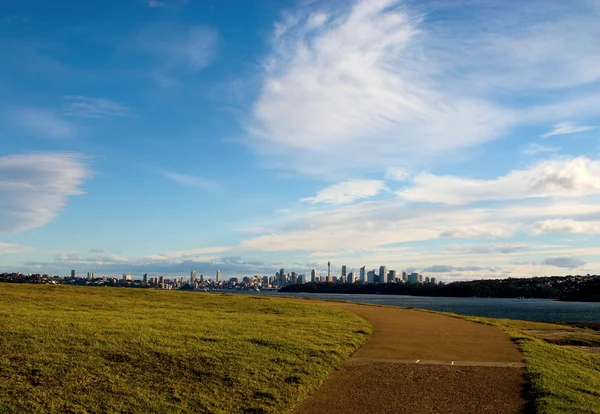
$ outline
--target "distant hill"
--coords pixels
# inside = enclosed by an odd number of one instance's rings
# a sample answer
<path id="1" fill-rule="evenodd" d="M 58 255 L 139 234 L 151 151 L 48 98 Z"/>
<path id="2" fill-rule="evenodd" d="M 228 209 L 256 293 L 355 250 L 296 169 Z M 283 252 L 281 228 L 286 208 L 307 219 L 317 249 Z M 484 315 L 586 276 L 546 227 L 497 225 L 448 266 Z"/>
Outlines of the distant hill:
<path id="1" fill-rule="evenodd" d="M 525 278 L 491 279 L 460 282 L 454 282 L 447 284 L 433 284 L 429 283 L 421 284 L 393 283 L 382 284 L 314 283 L 290 285 L 282 288 L 279 292 L 337 293 L 356 294 L 378 294 L 424 296 L 451 297 L 538 298 L 551 298 L 568 301 L 600 301 L 600 276 L 596 275 L 578 276 L 560 276 Z"/>

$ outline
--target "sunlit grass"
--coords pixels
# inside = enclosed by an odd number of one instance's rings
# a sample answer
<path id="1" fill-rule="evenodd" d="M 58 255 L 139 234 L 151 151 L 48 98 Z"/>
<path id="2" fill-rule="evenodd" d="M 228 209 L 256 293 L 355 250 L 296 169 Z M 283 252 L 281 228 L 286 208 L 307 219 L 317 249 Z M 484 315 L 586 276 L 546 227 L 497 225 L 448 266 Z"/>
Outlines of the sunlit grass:
<path id="1" fill-rule="evenodd" d="M 233 413 L 238 412 L 282 412 L 301 401 L 366 340 L 371 329 L 369 324 L 354 314 L 330 307 L 272 298 L 133 289 L 19 285 L 1 284 L 0 289 L 0 412 L 122 412 L 126 413 L 177 412 Z"/>

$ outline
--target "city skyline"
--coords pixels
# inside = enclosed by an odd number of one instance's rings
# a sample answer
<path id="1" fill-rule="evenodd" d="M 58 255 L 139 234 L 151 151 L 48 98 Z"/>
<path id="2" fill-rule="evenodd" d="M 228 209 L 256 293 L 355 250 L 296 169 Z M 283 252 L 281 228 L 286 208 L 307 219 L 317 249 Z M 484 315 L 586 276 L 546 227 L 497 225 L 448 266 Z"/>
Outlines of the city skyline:
<path id="1" fill-rule="evenodd" d="M 25 0 L 4 2 L 0 15 L 0 44 L 4 52 L 0 76 L 0 272 L 68 274 L 70 270 L 112 275 L 189 275 L 191 268 L 215 277 L 217 269 L 229 276 L 269 273 L 282 267 L 306 274 L 333 263 L 332 273 L 340 274 L 343 263 L 385 263 L 388 269 L 410 268 L 448 281 L 457 280 L 598 273 L 600 261 L 600 43 L 599 2 L 549 0 L 542 6 L 522 2 L 324 1 L 237 2 L 236 8 L 220 2 L 119 0 L 77 2 Z"/>

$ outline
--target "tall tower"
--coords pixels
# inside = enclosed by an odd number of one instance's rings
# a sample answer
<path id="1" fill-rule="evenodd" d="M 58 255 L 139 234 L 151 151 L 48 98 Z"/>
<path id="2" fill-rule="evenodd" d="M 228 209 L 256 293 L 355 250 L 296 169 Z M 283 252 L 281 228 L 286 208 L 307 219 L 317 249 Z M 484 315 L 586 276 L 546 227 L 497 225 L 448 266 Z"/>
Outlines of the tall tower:
<path id="1" fill-rule="evenodd" d="M 342 272 L 341 276 L 344 277 L 348 276 L 347 275 L 347 267 L 348 266 L 344 265 L 342 267 L 341 273 Z"/>
<path id="2" fill-rule="evenodd" d="M 328 262 L 328 277 L 332 276 L 331 275 L 331 264 L 329 260 Z"/>
<path id="3" fill-rule="evenodd" d="M 379 273 L 379 283 L 386 283 L 387 269 L 387 267 L 385 266 L 380 266 Z"/>
<path id="4" fill-rule="evenodd" d="M 318 270 L 316 269 L 312 269 L 311 274 L 311 282 L 318 282 L 317 277 L 318 279 Z"/>
<path id="5" fill-rule="evenodd" d="M 220 280 L 220 270 L 217 270 L 216 273 L 216 282 L 218 283 Z"/>

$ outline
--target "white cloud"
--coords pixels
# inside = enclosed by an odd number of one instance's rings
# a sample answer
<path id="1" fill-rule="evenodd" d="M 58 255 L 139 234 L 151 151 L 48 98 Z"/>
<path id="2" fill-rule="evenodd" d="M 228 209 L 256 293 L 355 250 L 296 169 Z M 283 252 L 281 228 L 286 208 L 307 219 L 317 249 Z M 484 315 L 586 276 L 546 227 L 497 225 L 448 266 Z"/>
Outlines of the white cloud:
<path id="1" fill-rule="evenodd" d="M 386 179 L 396 181 L 403 181 L 407 179 L 409 175 L 408 171 L 404 168 L 400 167 L 389 167 L 386 172 Z"/>
<path id="2" fill-rule="evenodd" d="M 267 63 L 263 89 L 253 109 L 254 123 L 249 127 L 262 151 L 289 151 L 289 155 L 302 158 L 294 165 L 309 173 L 325 169 L 341 171 L 349 165 L 360 170 L 385 170 L 387 165 L 408 156 L 416 158 L 424 154 L 440 153 L 488 141 L 497 137 L 515 120 L 513 114 L 477 97 L 454 93 L 450 96 L 425 77 L 422 44 L 420 18 L 401 8 L 399 1 L 359 1 L 345 14 L 320 12 L 318 20 L 310 15 L 290 18 L 278 26 L 273 40 L 274 51 Z"/>
<path id="3" fill-rule="evenodd" d="M 473 245 L 455 244 L 444 247 L 444 252 L 464 254 L 491 254 L 495 253 L 508 254 L 516 252 L 520 252 L 528 249 L 528 245 L 518 244 L 479 244 Z"/>
<path id="4" fill-rule="evenodd" d="M 561 148 L 556 146 L 550 146 L 544 145 L 537 143 L 530 143 L 522 149 L 521 152 L 526 155 L 535 155 L 541 153 L 554 153 L 559 152 Z"/>
<path id="5" fill-rule="evenodd" d="M 184 186 L 191 187 L 203 190 L 212 191 L 216 190 L 220 188 L 219 184 L 215 181 L 192 175 L 172 172 L 162 172 L 163 176 L 172 181 L 176 183 Z"/>
<path id="6" fill-rule="evenodd" d="M 299 250 L 307 252 L 334 252 L 338 256 L 346 255 L 351 257 L 361 251 L 377 249 L 388 249 L 395 244 L 430 240 L 475 239 L 479 247 L 492 252 L 479 255 L 483 258 L 492 255 L 531 253 L 523 243 L 503 243 L 499 240 L 511 237 L 530 236 L 535 223 L 547 220 L 562 220 L 568 218 L 589 220 L 591 216 L 600 214 L 596 196 L 579 199 L 567 199 L 559 198 L 508 200 L 479 206 L 452 204 L 411 204 L 399 199 L 365 201 L 344 205 L 317 205 L 309 210 L 301 207 L 268 215 L 263 221 L 244 222 L 245 227 L 240 230 L 248 234 L 240 243 L 238 249 L 252 251 L 292 251 Z M 466 247 L 455 247 L 455 249 L 470 249 L 474 254 L 477 249 L 473 243 Z"/>
<path id="7" fill-rule="evenodd" d="M 569 88 L 596 84 L 600 79 L 600 44 L 588 41 L 600 36 L 600 26 L 584 4 L 553 3 L 546 11 L 526 6 L 492 7 L 483 1 L 459 6 L 470 8 L 445 20 L 431 19 L 423 5 L 392 0 L 355 2 L 344 11 L 329 11 L 323 5 L 304 7 L 298 13 L 287 13 L 275 27 L 272 39 L 273 50 L 266 60 L 262 89 L 253 106 L 248 129 L 255 147 L 278 167 L 297 169 L 305 175 L 343 177 L 348 168 L 361 172 L 383 172 L 390 164 L 402 167 L 422 167 L 437 157 L 450 157 L 454 151 L 474 146 L 508 135 L 514 127 L 547 124 L 567 115 L 576 122 L 598 115 L 598 91 L 593 87 L 564 92 Z M 549 147 L 529 147 L 526 152 L 550 151 Z M 544 91 L 543 100 L 532 99 L 539 91 Z M 480 19 L 462 20 L 468 15 L 479 15 Z M 505 99 L 509 89 L 511 100 Z"/>
<path id="8" fill-rule="evenodd" d="M 363 198 L 367 198 L 376 196 L 381 192 L 387 189 L 384 182 L 379 180 L 364 180 L 354 179 L 334 184 L 319 191 L 316 196 L 312 197 L 303 198 L 299 201 L 315 204 L 319 203 L 332 204 L 342 204 L 351 202 Z"/>
<path id="9" fill-rule="evenodd" d="M 216 31 L 210 28 L 202 26 L 181 26 L 166 23 L 148 27 L 140 32 L 134 42 L 134 46 L 139 50 L 155 58 L 157 67 L 155 75 L 168 79 L 170 74 L 177 72 L 197 72 L 207 66 L 214 58 L 218 41 L 218 35 Z"/>
<path id="10" fill-rule="evenodd" d="M 515 170 L 504 176 L 490 180 L 473 179 L 454 176 L 439 176 L 427 173 L 422 173 L 416 176 L 411 186 L 397 192 L 400 197 L 406 200 L 422 202 L 436 202 L 454 204 L 460 204 L 486 200 L 519 199 L 534 197 L 577 197 L 595 194 L 600 194 L 600 160 L 591 160 L 585 157 L 579 157 L 572 159 L 564 160 L 544 161 L 534 165 L 525 170 Z"/>
<path id="11" fill-rule="evenodd" d="M 146 3 L 149 8 L 157 8 L 176 7 L 181 6 L 186 4 L 190 1 L 188 0 L 162 0 L 164 1 L 156 0 L 148 0 Z"/>
<path id="12" fill-rule="evenodd" d="M 564 122 L 555 124 L 552 130 L 539 136 L 543 138 L 548 138 L 553 136 L 573 134 L 593 130 L 597 128 L 596 126 L 582 125 L 578 125 L 574 123 L 570 122 Z"/>
<path id="13" fill-rule="evenodd" d="M 534 223 L 533 228 L 533 232 L 536 234 L 550 233 L 569 234 L 600 234 L 600 221 L 579 221 L 571 219 L 550 219 Z"/>
<path id="14" fill-rule="evenodd" d="M 108 116 L 126 116 L 131 114 L 130 109 L 123 105 L 115 101 L 102 98 L 93 98 L 82 96 L 64 96 L 68 103 L 64 106 L 63 111 L 65 114 L 83 117 L 94 118 L 98 118 Z"/>
<path id="15" fill-rule="evenodd" d="M 66 121 L 51 111 L 43 109 L 29 108 L 25 108 L 14 111 L 14 118 L 18 124 L 28 129 L 34 134 L 45 137 L 58 139 L 71 137 L 75 134 L 75 129 L 72 124 Z"/>
<path id="16" fill-rule="evenodd" d="M 66 203 L 69 196 L 82 194 L 81 186 L 90 175 L 90 171 L 84 162 L 84 158 L 80 155 L 72 153 L 34 153 L 23 155 L 9 155 L 0 157 L 0 233 L 21 231 L 36 227 L 42 226 L 56 218 Z"/>
<path id="17" fill-rule="evenodd" d="M 16 254 L 20 253 L 27 252 L 34 250 L 32 247 L 2 242 L 0 242 L 0 255 L 7 254 Z M 0 205 L 0 210 L 1 208 L 1 203 Z"/>
<path id="18" fill-rule="evenodd" d="M 169 251 L 162 253 L 152 255 L 144 256 L 144 260 L 151 260 L 155 261 L 168 260 L 170 261 L 175 260 L 211 260 L 217 257 L 216 255 L 225 252 L 232 250 L 232 248 L 228 246 L 209 246 L 211 247 L 206 247 L 191 249 L 176 251 Z"/>
<path id="19" fill-rule="evenodd" d="M 505 223 L 488 223 L 484 224 L 463 226 L 449 226 L 450 228 L 441 232 L 439 235 L 440 238 L 462 238 L 499 237 L 509 237 L 515 233 L 515 226 L 508 225 Z"/>

